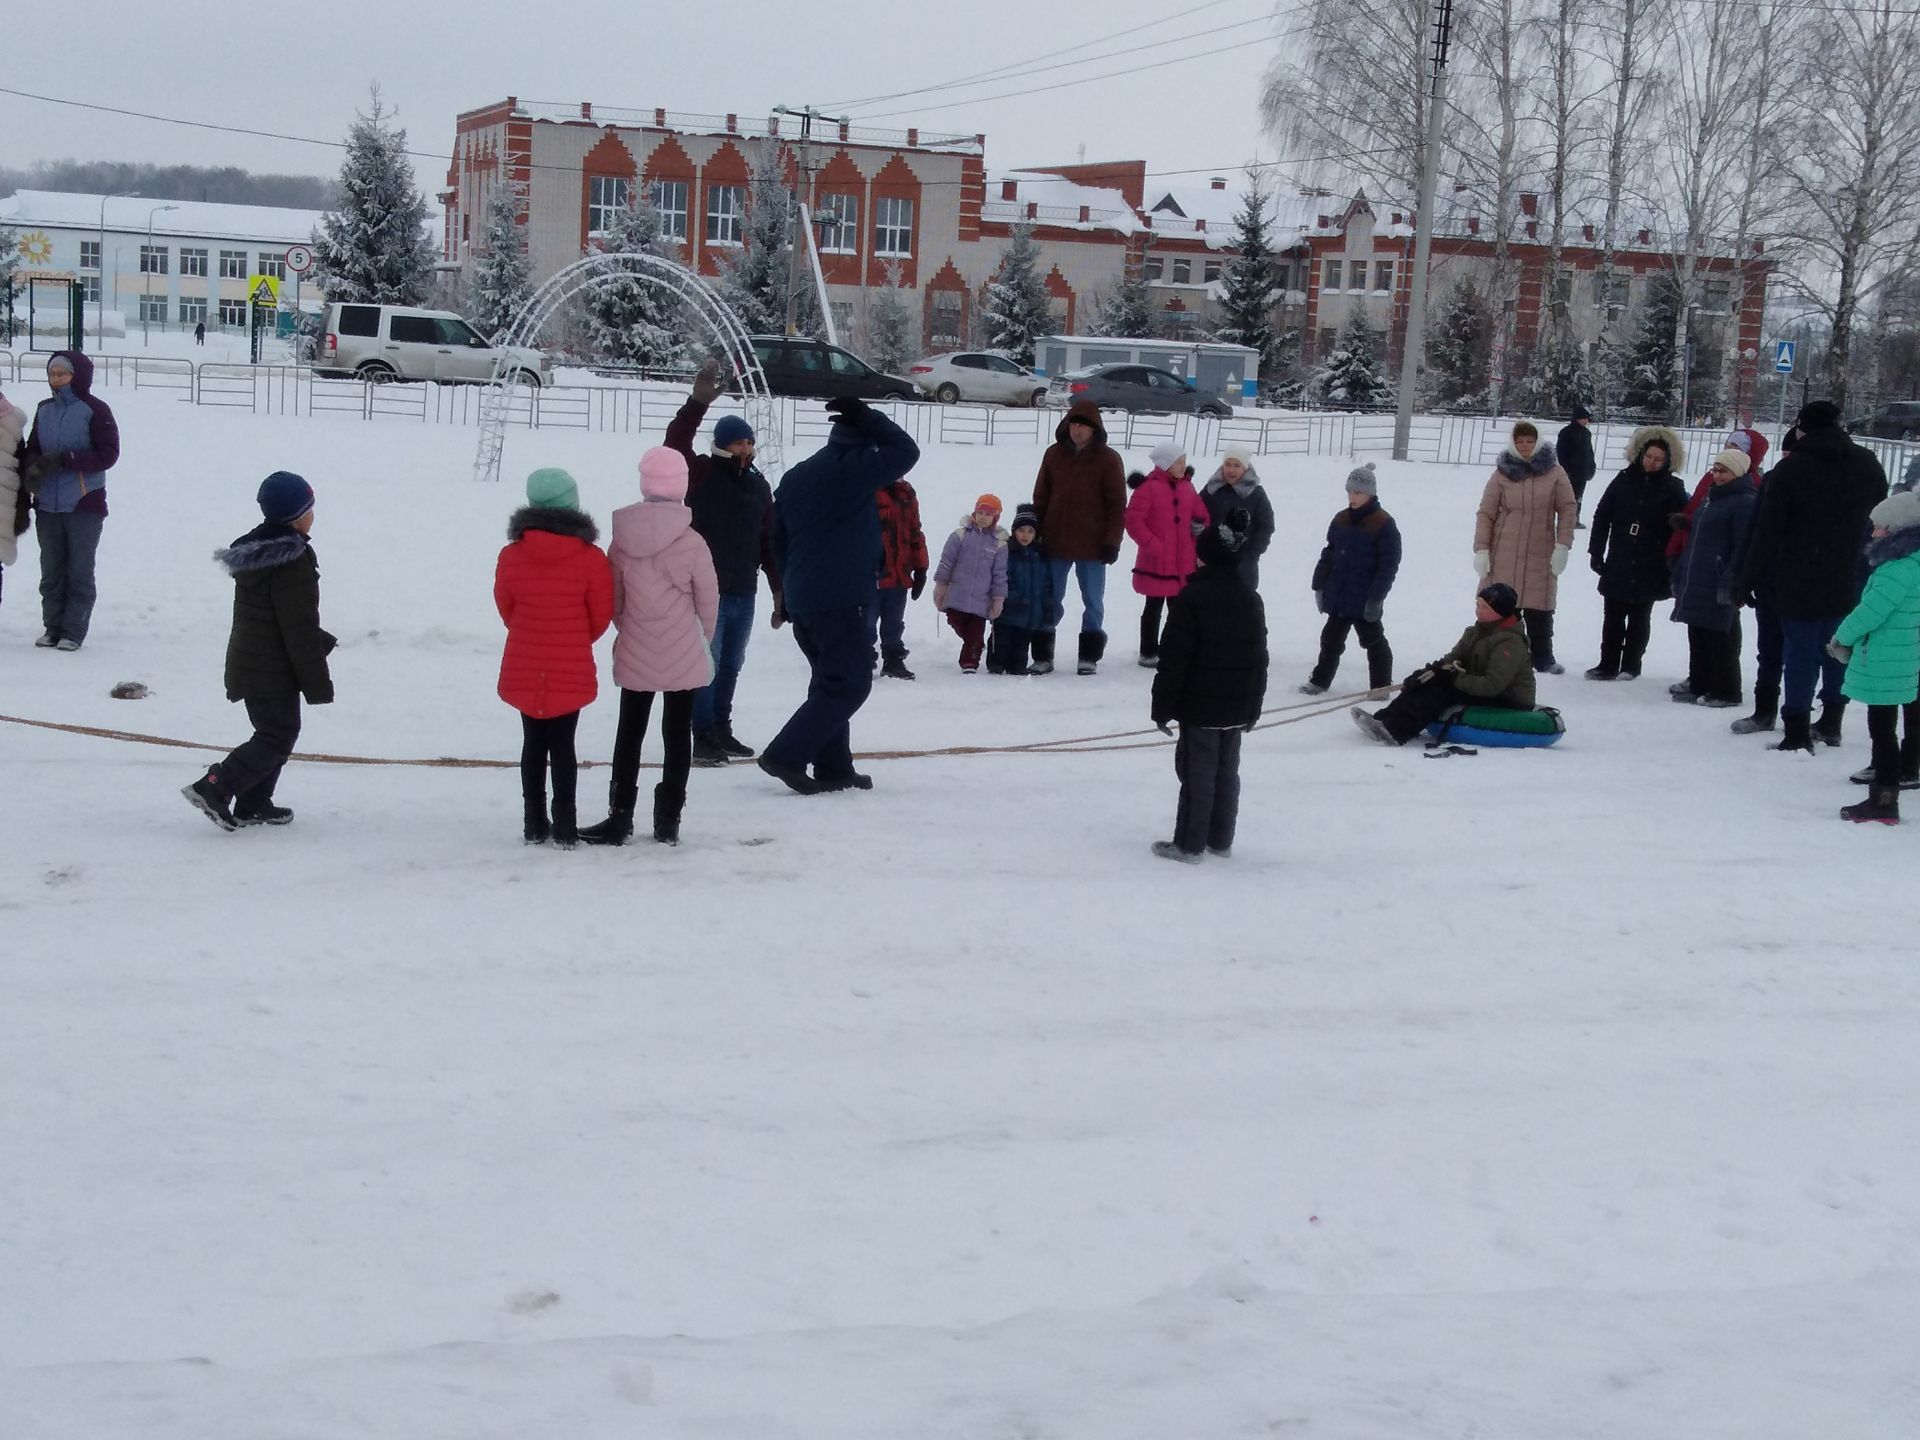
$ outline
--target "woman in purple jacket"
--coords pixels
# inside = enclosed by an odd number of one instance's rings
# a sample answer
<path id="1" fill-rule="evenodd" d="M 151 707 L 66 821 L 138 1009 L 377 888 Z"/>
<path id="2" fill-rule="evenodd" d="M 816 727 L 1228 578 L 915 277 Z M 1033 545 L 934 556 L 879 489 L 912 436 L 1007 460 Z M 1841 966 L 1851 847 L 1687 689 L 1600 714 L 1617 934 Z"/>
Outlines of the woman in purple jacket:
<path id="1" fill-rule="evenodd" d="M 51 397 L 38 405 L 26 447 L 21 480 L 33 497 L 40 552 L 43 631 L 35 645 L 67 652 L 77 651 L 86 638 L 96 597 L 95 559 L 106 515 L 105 472 L 118 462 L 120 447 L 117 425 L 109 406 L 91 394 L 93 367 L 88 355 L 76 350 L 55 352 L 46 364 Z"/>

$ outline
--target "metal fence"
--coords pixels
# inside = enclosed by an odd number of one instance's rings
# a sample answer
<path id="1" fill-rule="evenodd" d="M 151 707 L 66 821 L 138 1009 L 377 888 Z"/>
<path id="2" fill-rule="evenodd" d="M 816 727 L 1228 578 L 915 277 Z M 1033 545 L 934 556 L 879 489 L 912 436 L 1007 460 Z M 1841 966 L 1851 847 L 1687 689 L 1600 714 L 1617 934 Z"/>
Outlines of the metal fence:
<path id="1" fill-rule="evenodd" d="M 233 364 L 126 355 L 95 356 L 96 384 L 173 393 L 184 403 L 287 416 L 329 416 L 461 427 L 479 424 L 483 387 L 429 383 L 383 383 L 318 376 L 309 366 Z M 1260 456 L 1387 456 L 1392 452 L 1394 417 L 1388 413 L 1327 413 L 1260 409 L 1225 418 L 1108 412 L 1109 441 L 1120 449 L 1141 449 L 1172 440 L 1201 466 L 1227 443 L 1244 444 Z M 508 414 L 512 427 L 658 436 L 684 401 L 681 392 L 654 386 L 557 386 L 512 389 Z M 1057 410 L 891 401 L 874 403 L 923 444 L 1036 446 L 1051 440 L 1061 417 Z M 1408 457 L 1416 462 L 1492 466 L 1509 437 L 1511 419 L 1480 416 L 1420 415 L 1413 420 Z M 820 402 L 779 398 L 775 403 L 783 446 L 804 447 L 823 441 L 830 423 Z M 1625 462 L 1624 449 L 1635 425 L 1594 424 L 1591 431 L 1602 477 Z M 1680 428 L 1687 451 L 1686 472 L 1699 472 L 1726 435 L 1726 428 Z M 1920 445 L 1869 438 L 1860 441 L 1879 456 L 1890 477 L 1899 477 L 1920 451 Z M 0 383 L 39 378 L 40 354 L 0 349 Z M 740 401 L 724 397 L 711 408 L 714 414 L 739 413 Z M 1758 426 L 1775 443 L 1774 427 Z"/>

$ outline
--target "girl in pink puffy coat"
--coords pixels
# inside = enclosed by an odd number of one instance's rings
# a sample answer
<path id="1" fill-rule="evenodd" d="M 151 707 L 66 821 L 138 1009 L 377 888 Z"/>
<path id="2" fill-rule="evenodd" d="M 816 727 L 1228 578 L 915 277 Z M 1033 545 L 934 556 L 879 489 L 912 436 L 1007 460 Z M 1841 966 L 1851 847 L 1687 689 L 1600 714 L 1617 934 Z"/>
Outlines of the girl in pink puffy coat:
<path id="1" fill-rule="evenodd" d="M 1157 666 L 1161 625 L 1167 600 L 1179 594 L 1197 567 L 1195 540 L 1197 529 L 1204 529 L 1208 516 L 1204 502 L 1193 486 L 1186 456 L 1177 444 L 1166 442 L 1150 451 L 1155 468 L 1146 476 L 1129 476 L 1133 491 L 1125 513 L 1125 528 L 1138 550 L 1132 578 L 1135 591 L 1148 598 L 1141 617 L 1139 665 L 1150 668 Z"/>
<path id="2" fill-rule="evenodd" d="M 614 512 L 609 557 L 613 571 L 615 610 L 614 678 L 621 690 L 621 706 L 613 758 L 608 820 L 580 831 L 580 838 L 592 844 L 622 844 L 631 837 L 638 796 L 639 756 L 656 692 L 663 696 L 662 738 L 665 748 L 664 778 L 654 789 L 653 837 L 663 844 L 677 844 L 692 754 L 692 717 L 695 694 L 714 678 L 710 646 L 716 623 L 718 594 L 715 570 L 707 543 L 691 526 L 691 512 L 685 503 L 688 469 L 683 454 L 657 446 L 643 456 L 639 465 L 643 501 Z"/>

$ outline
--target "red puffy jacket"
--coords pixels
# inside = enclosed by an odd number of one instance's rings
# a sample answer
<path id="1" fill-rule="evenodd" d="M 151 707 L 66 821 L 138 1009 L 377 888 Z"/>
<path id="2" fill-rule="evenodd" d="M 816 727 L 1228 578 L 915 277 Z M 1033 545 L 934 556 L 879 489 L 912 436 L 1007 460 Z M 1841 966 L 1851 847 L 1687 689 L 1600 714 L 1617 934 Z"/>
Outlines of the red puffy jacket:
<path id="1" fill-rule="evenodd" d="M 511 542 L 499 553 L 494 588 L 495 601 L 508 632 L 497 691 L 504 701 L 531 718 L 546 719 L 579 711 L 596 698 L 598 687 L 593 645 L 610 626 L 614 609 L 613 577 L 608 559 L 595 543 L 597 530 L 590 518 L 579 512 L 541 508 L 517 511 L 508 525 Z"/>
<path id="2" fill-rule="evenodd" d="M 883 546 L 883 556 L 878 578 L 878 589 L 904 589 L 912 586 L 913 571 L 926 572 L 929 567 L 929 552 L 923 532 L 917 496 L 911 484 L 902 479 L 876 492 Z"/>

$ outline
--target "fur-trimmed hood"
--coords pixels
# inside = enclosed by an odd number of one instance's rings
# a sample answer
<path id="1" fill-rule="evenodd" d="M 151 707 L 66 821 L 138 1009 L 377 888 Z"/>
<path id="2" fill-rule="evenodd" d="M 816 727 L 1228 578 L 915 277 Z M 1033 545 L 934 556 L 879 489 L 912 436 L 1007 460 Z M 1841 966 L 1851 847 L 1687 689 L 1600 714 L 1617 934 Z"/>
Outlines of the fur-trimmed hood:
<path id="1" fill-rule="evenodd" d="M 1637 466 L 1646 447 L 1652 442 L 1658 440 L 1666 447 L 1668 455 L 1668 470 L 1677 473 L 1683 470 L 1685 463 L 1685 446 L 1678 434 L 1672 428 L 1662 425 L 1649 425 L 1637 428 L 1632 434 L 1626 447 L 1625 460 L 1628 467 Z"/>
<path id="2" fill-rule="evenodd" d="M 1870 541 L 1865 550 L 1866 563 L 1870 569 L 1895 560 L 1920 552 L 1920 526 L 1894 531 L 1883 537 Z"/>
<path id="3" fill-rule="evenodd" d="M 266 523 L 237 539 L 229 546 L 215 551 L 212 558 L 233 577 L 275 568 L 301 558 L 311 547 L 307 536 L 285 525 Z"/>
<path id="4" fill-rule="evenodd" d="M 970 532 L 983 536 L 991 535 L 998 546 L 1005 547 L 1011 543 L 1010 531 L 997 524 L 989 531 L 981 530 L 973 524 L 971 513 L 961 520 L 952 533 L 954 537 L 965 538 Z"/>
<path id="5" fill-rule="evenodd" d="M 580 511 L 564 507 L 526 506 L 515 511 L 508 520 L 507 535 L 509 542 L 518 542 L 530 531 L 547 532 L 596 544 L 599 538 L 597 526 L 590 516 Z"/>
<path id="6" fill-rule="evenodd" d="M 1509 480 L 1518 481 L 1546 474 L 1560 463 L 1553 443 L 1541 439 L 1530 458 L 1522 458 L 1511 444 L 1504 447 L 1496 463 L 1497 472 Z"/>
<path id="7" fill-rule="evenodd" d="M 1262 486 L 1262 481 L 1253 465 L 1247 464 L 1240 481 L 1228 483 L 1222 470 L 1217 467 L 1214 473 L 1206 482 L 1204 488 L 1205 493 L 1212 494 L 1226 488 L 1232 488 L 1241 499 L 1247 499 L 1254 490 Z"/>

